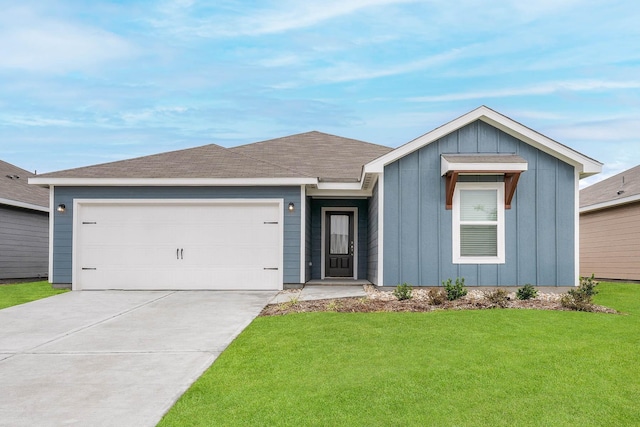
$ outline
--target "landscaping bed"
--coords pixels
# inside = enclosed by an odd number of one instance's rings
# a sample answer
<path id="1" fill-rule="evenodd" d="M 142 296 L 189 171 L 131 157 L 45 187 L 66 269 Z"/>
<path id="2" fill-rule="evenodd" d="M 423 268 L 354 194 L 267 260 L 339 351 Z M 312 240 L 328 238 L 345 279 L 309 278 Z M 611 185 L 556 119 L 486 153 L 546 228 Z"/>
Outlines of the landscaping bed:
<path id="1" fill-rule="evenodd" d="M 433 289 L 413 289 L 411 299 L 399 300 L 392 292 L 379 290 L 371 285 L 365 285 L 366 297 L 300 301 L 293 293 L 290 301 L 269 305 L 261 312 L 261 316 L 269 316 L 308 312 L 324 312 L 328 311 L 339 312 L 426 312 L 438 310 L 470 310 L 504 308 L 572 311 L 561 303 L 563 294 L 545 293 L 540 293 L 534 298 L 523 300 L 518 299 L 515 292 L 507 293 L 496 296 L 495 290 L 491 289 L 486 291 L 472 290 L 462 297 L 451 301 L 444 298 L 440 303 L 434 304 Z M 586 311 L 616 314 L 616 310 L 600 305 L 590 304 Z"/>

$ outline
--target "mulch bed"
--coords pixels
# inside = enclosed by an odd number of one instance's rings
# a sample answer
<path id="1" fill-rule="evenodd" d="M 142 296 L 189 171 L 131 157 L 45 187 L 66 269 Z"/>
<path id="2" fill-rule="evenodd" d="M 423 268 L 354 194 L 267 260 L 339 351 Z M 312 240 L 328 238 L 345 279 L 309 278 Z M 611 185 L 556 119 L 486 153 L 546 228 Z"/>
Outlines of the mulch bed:
<path id="1" fill-rule="evenodd" d="M 399 301 L 395 299 L 390 300 L 374 299 L 367 297 L 347 298 L 307 301 L 299 301 L 294 298 L 289 302 L 267 305 L 259 316 L 274 316 L 294 313 L 317 312 L 359 313 L 378 312 L 429 312 L 439 310 L 471 310 L 504 308 L 571 311 L 560 304 L 559 300 L 551 300 L 539 299 L 523 300 L 511 299 L 500 304 L 493 303 L 483 298 L 466 297 L 455 301 L 447 301 L 440 305 L 433 305 L 428 300 L 414 299 Z M 607 307 L 592 304 L 589 311 L 594 312 L 617 314 L 617 311 Z"/>

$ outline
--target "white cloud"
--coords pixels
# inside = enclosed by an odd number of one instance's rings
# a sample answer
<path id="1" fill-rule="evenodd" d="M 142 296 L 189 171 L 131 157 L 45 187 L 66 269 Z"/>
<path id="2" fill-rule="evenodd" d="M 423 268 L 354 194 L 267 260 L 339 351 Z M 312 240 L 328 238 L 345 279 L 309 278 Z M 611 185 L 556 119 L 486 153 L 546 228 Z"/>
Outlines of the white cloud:
<path id="1" fill-rule="evenodd" d="M 565 81 L 551 82 L 519 88 L 512 88 L 469 92 L 417 97 L 408 98 L 407 101 L 418 102 L 444 102 L 491 98 L 501 98 L 523 96 L 531 96 L 546 95 L 559 92 L 583 92 L 613 90 L 632 89 L 636 89 L 640 88 L 640 81 L 616 81 L 594 80 L 576 80 L 574 81 Z"/>
<path id="2" fill-rule="evenodd" d="M 92 69 L 96 69 L 111 61 L 127 58 L 135 54 L 136 50 L 132 44 L 118 35 L 98 28 L 50 17 L 40 16 L 32 10 L 23 8 L 5 10 L 0 18 L 0 68 L 15 69 L 46 73 L 56 73 Z"/>

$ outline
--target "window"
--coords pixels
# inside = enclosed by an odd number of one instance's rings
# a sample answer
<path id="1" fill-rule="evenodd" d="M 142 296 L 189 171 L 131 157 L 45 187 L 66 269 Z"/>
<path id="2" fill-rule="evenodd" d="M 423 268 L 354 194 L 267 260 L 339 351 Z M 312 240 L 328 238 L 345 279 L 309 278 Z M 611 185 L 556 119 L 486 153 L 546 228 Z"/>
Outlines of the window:
<path id="1" fill-rule="evenodd" d="M 453 198 L 453 262 L 461 264 L 497 264 L 505 262 L 504 239 L 504 182 L 477 183 L 459 182 L 456 186 Z"/>

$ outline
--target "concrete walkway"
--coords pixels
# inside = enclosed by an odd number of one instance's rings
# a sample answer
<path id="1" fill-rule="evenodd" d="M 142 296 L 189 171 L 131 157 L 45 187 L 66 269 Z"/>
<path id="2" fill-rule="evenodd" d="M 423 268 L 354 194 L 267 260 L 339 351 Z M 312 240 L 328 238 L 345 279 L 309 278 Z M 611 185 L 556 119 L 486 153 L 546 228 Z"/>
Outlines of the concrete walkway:
<path id="1" fill-rule="evenodd" d="M 227 345 L 255 318 L 276 292 L 168 291 L 121 292 L 115 291 L 74 291 L 0 311 L 0 426 L 154 426 L 181 395 L 213 362 Z"/>
<path id="2" fill-rule="evenodd" d="M 330 286 L 322 285 L 305 285 L 302 289 L 290 290 L 277 294 L 270 302 L 274 304 L 279 303 L 287 302 L 293 299 L 296 299 L 300 301 L 312 300 L 331 299 L 351 297 L 363 297 L 367 295 L 362 286 L 346 285 L 347 286 L 334 285 Z"/>

